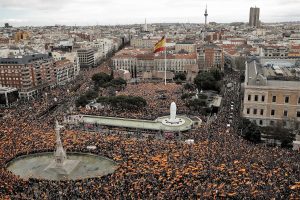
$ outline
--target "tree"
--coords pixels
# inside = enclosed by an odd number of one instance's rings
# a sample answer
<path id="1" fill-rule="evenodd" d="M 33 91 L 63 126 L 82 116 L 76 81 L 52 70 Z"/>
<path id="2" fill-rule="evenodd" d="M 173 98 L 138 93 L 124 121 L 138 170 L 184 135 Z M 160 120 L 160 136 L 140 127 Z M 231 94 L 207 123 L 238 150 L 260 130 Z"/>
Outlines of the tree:
<path id="1" fill-rule="evenodd" d="M 194 82 L 198 89 L 201 90 L 201 89 L 206 90 L 211 90 L 220 91 L 220 87 L 217 80 L 216 80 L 211 72 L 204 72 L 200 73 L 195 77 Z"/>
<path id="2" fill-rule="evenodd" d="M 76 107 L 81 107 L 79 106 L 83 107 L 87 105 L 89 103 L 87 98 L 86 95 L 83 95 L 81 96 L 77 99 L 75 103 L 76 105 Z"/>
<path id="3" fill-rule="evenodd" d="M 235 62 L 234 63 L 237 69 L 240 70 L 245 70 L 245 65 L 246 59 L 247 58 L 240 56 L 236 58 L 235 57 Z"/>
<path id="4" fill-rule="evenodd" d="M 185 85 L 184 83 L 184 89 L 189 90 L 194 90 L 195 89 L 194 85 L 190 83 L 186 83 Z"/>
<path id="5" fill-rule="evenodd" d="M 116 78 L 116 79 L 111 80 L 111 82 L 109 82 L 113 85 L 120 86 L 126 86 L 127 84 L 127 83 L 124 79 L 120 78 Z"/>
<path id="6" fill-rule="evenodd" d="M 96 88 L 99 87 L 101 87 L 106 83 L 110 82 L 112 80 L 111 76 L 105 73 L 101 72 L 96 74 L 95 73 L 92 77 L 93 82 L 94 80 L 94 84 Z"/>
<path id="7" fill-rule="evenodd" d="M 185 81 L 186 79 L 186 74 L 182 72 L 178 72 L 180 73 L 176 73 L 174 79 L 174 80 L 178 80 Z"/>
<path id="8" fill-rule="evenodd" d="M 94 99 L 98 97 L 98 93 L 95 91 L 89 90 L 91 91 L 88 91 L 85 95 L 88 100 L 90 100 Z"/>
<path id="9" fill-rule="evenodd" d="M 185 93 L 181 95 L 181 98 L 182 100 L 190 98 L 196 94 L 194 93 Z"/>
<path id="10" fill-rule="evenodd" d="M 223 75 L 220 71 L 221 70 L 215 69 L 213 70 L 211 70 L 210 73 L 212 74 L 216 81 L 220 81 L 222 79 Z"/>
<path id="11" fill-rule="evenodd" d="M 270 127 L 265 127 L 262 129 L 267 136 L 269 138 L 280 141 L 281 143 L 281 147 L 288 148 L 292 147 L 292 143 L 295 138 L 295 137 L 294 133 L 290 130 L 283 127 L 283 123 L 280 121 L 278 121 L 275 126 Z"/>
<path id="12" fill-rule="evenodd" d="M 245 118 L 243 118 L 240 124 L 239 128 L 243 129 L 242 130 L 243 135 L 242 136 L 246 139 L 253 142 L 257 143 L 261 141 L 261 132 L 257 125 L 249 120 Z"/>

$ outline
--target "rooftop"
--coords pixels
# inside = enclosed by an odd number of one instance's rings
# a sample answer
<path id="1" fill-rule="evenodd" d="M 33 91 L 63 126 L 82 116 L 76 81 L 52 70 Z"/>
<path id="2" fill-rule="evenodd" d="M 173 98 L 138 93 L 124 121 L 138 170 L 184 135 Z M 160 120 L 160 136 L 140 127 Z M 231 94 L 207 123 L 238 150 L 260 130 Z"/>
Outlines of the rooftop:
<path id="1" fill-rule="evenodd" d="M 293 65 L 288 67 L 287 65 L 279 65 L 277 62 L 277 65 L 272 64 L 268 63 L 269 64 L 263 64 L 256 60 L 251 60 L 253 61 L 248 62 L 246 68 L 246 75 L 245 79 L 246 81 L 246 85 L 261 86 L 265 86 L 285 88 L 292 88 L 300 89 L 300 67 L 297 67 Z M 286 62 L 281 62 L 284 63 Z"/>
<path id="2" fill-rule="evenodd" d="M 27 64 L 32 62 L 48 59 L 51 57 L 47 54 L 34 54 L 32 55 L 25 55 L 19 58 L 0 58 L 0 64 Z"/>

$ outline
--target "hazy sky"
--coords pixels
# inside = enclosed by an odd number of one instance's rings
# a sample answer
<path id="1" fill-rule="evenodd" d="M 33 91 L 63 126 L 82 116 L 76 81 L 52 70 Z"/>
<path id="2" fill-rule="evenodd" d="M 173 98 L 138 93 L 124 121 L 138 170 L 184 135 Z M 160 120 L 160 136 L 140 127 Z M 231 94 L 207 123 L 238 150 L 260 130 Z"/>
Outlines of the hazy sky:
<path id="1" fill-rule="evenodd" d="M 184 22 L 203 23 L 205 6 L 207 3 L 208 9 L 208 21 L 223 22 L 233 22 L 240 21 L 247 22 L 249 17 L 249 7 L 254 6 L 259 7 L 261 13 L 260 18 L 262 22 L 299 21 L 300 21 L 300 0 L 205 0 L 207 1 L 199 0 L 128 0 L 0 0 L 0 27 L 5 21 L 15 26 L 30 25 L 52 25 L 56 24 L 75 25 L 94 25 L 123 24 L 144 23 L 145 17 L 149 23 L 158 22 Z"/>

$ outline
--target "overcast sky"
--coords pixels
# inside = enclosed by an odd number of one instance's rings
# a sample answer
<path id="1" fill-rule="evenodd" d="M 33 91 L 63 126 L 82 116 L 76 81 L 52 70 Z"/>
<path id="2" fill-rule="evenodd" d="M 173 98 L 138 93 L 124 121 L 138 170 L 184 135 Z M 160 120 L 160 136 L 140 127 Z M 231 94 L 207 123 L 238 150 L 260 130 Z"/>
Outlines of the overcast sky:
<path id="1" fill-rule="evenodd" d="M 247 22 L 249 18 L 249 10 L 251 6 L 256 6 L 260 8 L 260 21 L 265 22 L 300 21 L 300 0 L 204 0 L 134 0 L 0 0 L 0 27 L 3 23 L 8 22 L 14 26 L 31 25 L 52 25 L 56 24 L 73 25 L 96 25 L 125 24 L 144 23 L 145 17 L 149 23 L 178 22 L 204 23 L 204 16 L 203 16 L 206 3 L 208 7 L 208 21 L 221 22 L 236 22 L 238 21 Z"/>

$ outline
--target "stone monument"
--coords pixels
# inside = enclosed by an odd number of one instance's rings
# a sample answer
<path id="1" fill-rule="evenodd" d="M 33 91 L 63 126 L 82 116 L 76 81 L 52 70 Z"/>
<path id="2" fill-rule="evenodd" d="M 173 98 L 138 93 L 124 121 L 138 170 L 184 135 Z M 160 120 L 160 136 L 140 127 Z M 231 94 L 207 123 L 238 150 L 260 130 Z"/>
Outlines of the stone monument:
<path id="1" fill-rule="evenodd" d="M 176 112 L 177 108 L 175 102 L 172 102 L 170 106 L 170 117 L 167 119 L 165 119 L 161 122 L 165 125 L 172 126 L 179 126 L 185 123 L 185 120 L 181 118 L 177 118 L 176 116 Z"/>
<path id="2" fill-rule="evenodd" d="M 78 165 L 81 162 L 78 160 L 68 160 L 67 157 L 66 153 L 62 145 L 61 139 L 60 136 L 60 129 L 64 127 L 60 125 L 56 119 L 55 131 L 56 133 L 56 150 L 54 153 L 54 160 L 44 169 L 46 170 L 53 171 L 61 175 L 67 175 L 71 173 Z"/>

